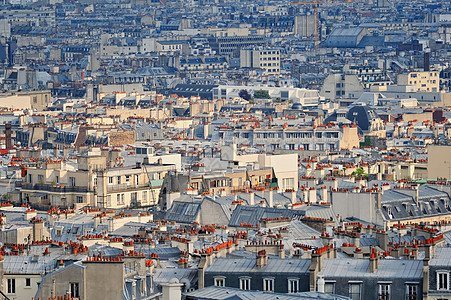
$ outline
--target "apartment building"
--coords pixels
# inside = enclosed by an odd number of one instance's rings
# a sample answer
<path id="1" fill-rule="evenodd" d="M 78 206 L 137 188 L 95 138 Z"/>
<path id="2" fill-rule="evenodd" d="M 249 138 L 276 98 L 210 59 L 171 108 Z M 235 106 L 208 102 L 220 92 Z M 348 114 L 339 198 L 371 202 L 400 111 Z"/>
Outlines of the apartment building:
<path id="1" fill-rule="evenodd" d="M 240 90 L 245 90 L 252 94 L 258 91 L 266 91 L 271 98 L 274 99 L 280 98 L 282 101 L 289 100 L 302 105 L 304 107 L 317 107 L 320 99 L 320 96 L 317 90 L 301 88 L 283 87 L 273 87 L 260 85 L 254 86 L 221 85 L 213 88 L 213 99 L 223 99 L 230 100 L 239 97 Z"/>
<path id="2" fill-rule="evenodd" d="M 213 51 L 218 55 L 233 55 L 234 52 L 246 47 L 252 46 L 254 47 L 263 46 L 265 43 L 265 37 L 262 35 L 250 35 L 246 36 L 233 36 L 211 37 L 208 38 L 209 43 Z"/>
<path id="3" fill-rule="evenodd" d="M 226 126 L 219 128 L 219 139 L 228 142 L 234 141 L 239 144 L 247 144 L 259 147 L 263 150 L 270 151 L 277 149 L 299 150 L 297 149 L 306 150 L 333 151 L 343 149 L 359 148 L 359 138 L 356 126 L 342 127 L 328 127 L 324 126 L 316 127 L 289 127 L 285 128 L 281 127 L 265 128 L 231 128 Z"/>
<path id="4" fill-rule="evenodd" d="M 268 74 L 280 74 L 280 51 L 276 49 L 241 49 L 240 52 L 240 67 L 245 68 L 262 69 Z"/>
<path id="5" fill-rule="evenodd" d="M 28 91 L 13 93 L 8 93 L 0 94 L 0 107 L 12 109 L 32 109 L 37 111 L 41 111 L 48 107 L 52 103 L 51 92 L 47 90 L 42 91 Z"/>
<path id="6" fill-rule="evenodd" d="M 440 79 L 439 77 L 440 73 L 436 71 L 423 71 L 421 72 L 410 72 L 406 74 L 399 74 L 397 78 L 398 82 L 398 85 L 410 85 L 415 87 L 416 91 L 421 92 L 438 92 L 440 89 Z"/>
<path id="7" fill-rule="evenodd" d="M 153 164 L 146 160 L 142 163 L 138 163 L 134 166 L 115 166 L 107 161 L 107 156 L 97 155 L 82 155 L 77 158 L 78 169 L 69 168 L 64 162 L 59 161 L 46 163 L 40 167 L 31 167 L 27 169 L 27 174 L 22 181 L 16 181 L 14 190 L 8 196 L 11 201 L 18 203 L 27 203 L 40 207 L 49 207 L 53 206 L 64 207 L 75 207 L 92 206 L 108 208 L 119 208 L 154 205 L 158 204 L 158 197 L 163 180 L 167 172 L 176 169 L 176 164 L 163 164 L 161 160 Z"/>

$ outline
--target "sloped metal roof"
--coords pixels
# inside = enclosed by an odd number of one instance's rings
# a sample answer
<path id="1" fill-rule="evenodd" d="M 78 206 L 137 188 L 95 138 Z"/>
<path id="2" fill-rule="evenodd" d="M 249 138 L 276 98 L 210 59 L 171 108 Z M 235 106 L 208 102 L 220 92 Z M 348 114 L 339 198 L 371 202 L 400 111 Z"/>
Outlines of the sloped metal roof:
<path id="1" fill-rule="evenodd" d="M 422 280 L 423 265 L 423 261 L 419 260 L 387 259 L 380 259 L 378 269 L 373 273 L 370 272 L 369 265 L 369 259 L 329 259 L 325 258 L 323 262 L 323 266 L 320 275 L 324 275 L 327 279 L 334 278 L 342 278 L 346 277 L 359 278 L 364 278 L 372 277 L 380 279 L 384 279 L 384 278 L 392 280 L 396 278 L 400 278 L 416 280 Z"/>
<path id="2" fill-rule="evenodd" d="M 268 260 L 266 265 L 260 268 L 256 268 L 256 259 L 246 259 L 248 258 L 237 259 L 219 258 L 214 263 L 207 267 L 206 272 L 221 273 L 260 273 L 273 274 L 275 275 L 279 273 L 284 274 L 293 273 L 291 274 L 308 273 L 309 271 L 310 263 L 310 259 L 281 259 L 277 258 Z"/>
<path id="3" fill-rule="evenodd" d="M 229 226 L 235 227 L 240 226 L 240 223 L 244 224 L 245 223 L 251 224 L 255 227 L 257 223 L 259 223 L 262 218 L 272 218 L 287 217 L 292 218 L 296 216 L 301 216 L 306 215 L 304 211 L 288 209 L 282 209 L 266 207 L 254 206 L 246 206 L 238 205 L 232 214 L 229 224 Z"/>
<path id="4" fill-rule="evenodd" d="M 440 266 L 447 267 L 451 266 L 451 248 L 445 247 L 437 247 L 435 251 L 435 253 L 434 257 L 430 260 L 429 265 L 432 266 Z"/>
<path id="5" fill-rule="evenodd" d="M 54 270 L 58 267 L 58 262 L 55 258 L 48 256 L 42 256 L 35 255 L 31 256 L 5 256 L 3 266 L 6 273 L 34 274 L 38 274 L 46 272 L 50 272 Z"/>
<path id="6" fill-rule="evenodd" d="M 208 300 L 212 299 L 223 300 L 269 300 L 278 299 L 282 300 L 301 299 L 310 300 L 308 299 L 331 300 L 333 299 L 340 300 L 350 299 L 347 297 L 316 292 L 304 292 L 292 294 L 287 294 L 264 292 L 261 291 L 243 290 L 235 288 L 210 286 L 206 288 L 183 294 L 191 299 L 199 299 Z"/>

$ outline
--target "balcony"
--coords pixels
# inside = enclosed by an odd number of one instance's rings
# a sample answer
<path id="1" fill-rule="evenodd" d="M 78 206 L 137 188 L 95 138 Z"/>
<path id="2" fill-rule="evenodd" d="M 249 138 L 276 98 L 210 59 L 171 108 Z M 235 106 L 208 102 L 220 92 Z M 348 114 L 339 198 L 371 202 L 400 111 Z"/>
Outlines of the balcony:
<path id="1" fill-rule="evenodd" d="M 107 190 L 107 192 L 113 192 L 124 191 L 137 190 L 150 189 L 150 187 L 154 188 L 158 188 L 162 186 L 163 182 L 163 179 L 159 180 L 151 180 L 150 183 L 151 185 L 148 183 L 138 185 L 128 184 L 122 184 L 108 185 Z"/>
<path id="2" fill-rule="evenodd" d="M 39 191 L 43 191 L 59 193 L 83 193 L 92 192 L 94 191 L 88 189 L 88 187 L 78 186 L 66 186 L 62 185 L 40 184 L 34 184 L 20 181 L 16 181 L 15 186 L 16 188 L 20 188 L 26 190 L 30 190 L 38 192 Z"/>

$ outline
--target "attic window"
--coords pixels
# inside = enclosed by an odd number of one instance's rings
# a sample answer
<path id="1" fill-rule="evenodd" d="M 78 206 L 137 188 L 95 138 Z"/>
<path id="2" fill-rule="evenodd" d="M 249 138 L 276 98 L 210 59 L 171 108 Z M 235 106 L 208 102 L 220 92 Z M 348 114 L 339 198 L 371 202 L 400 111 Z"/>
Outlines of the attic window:
<path id="1" fill-rule="evenodd" d="M 384 207 L 387 212 L 388 217 L 391 219 L 393 218 L 391 207 L 386 206 Z"/>
<path id="2" fill-rule="evenodd" d="M 438 208 L 438 204 L 436 200 L 432 200 L 431 202 L 430 200 L 430 205 L 432 208 L 433 206 L 436 211 Z"/>

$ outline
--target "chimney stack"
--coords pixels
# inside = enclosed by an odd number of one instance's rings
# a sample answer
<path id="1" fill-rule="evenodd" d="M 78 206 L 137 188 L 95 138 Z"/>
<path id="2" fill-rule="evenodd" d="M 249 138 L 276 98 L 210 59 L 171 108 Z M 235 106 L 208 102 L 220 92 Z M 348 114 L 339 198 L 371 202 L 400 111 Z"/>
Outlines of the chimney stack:
<path id="1" fill-rule="evenodd" d="M 182 298 L 182 294 L 181 290 L 184 284 L 179 282 L 180 281 L 176 278 L 172 278 L 169 282 L 170 283 L 163 283 L 161 284 L 162 288 L 162 300 L 181 300 Z"/>
<path id="2" fill-rule="evenodd" d="M 318 292 L 324 293 L 325 291 L 325 281 L 323 275 L 318 275 L 317 286 Z"/>
<path id="3" fill-rule="evenodd" d="M 251 205 L 251 206 L 255 205 L 254 194 L 251 190 L 249 193 L 249 205 Z"/>
<path id="4" fill-rule="evenodd" d="M 269 207 L 272 207 L 270 208 L 274 207 L 273 196 L 273 191 L 270 189 L 268 192 L 268 203 Z"/>
<path id="5" fill-rule="evenodd" d="M 256 262 L 257 268 L 261 268 L 267 264 L 268 257 L 266 253 L 266 250 L 262 250 L 258 252 L 257 257 L 257 264 Z"/>
<path id="6" fill-rule="evenodd" d="M 327 198 L 328 194 L 327 196 L 328 192 L 327 189 L 324 185 L 321 189 L 321 197 L 323 202 L 328 202 L 328 196 Z"/>
<path id="7" fill-rule="evenodd" d="M 377 271 L 378 267 L 378 258 L 376 253 L 376 249 L 375 248 L 371 248 L 370 263 L 370 271 L 371 273 L 375 273 Z"/>

